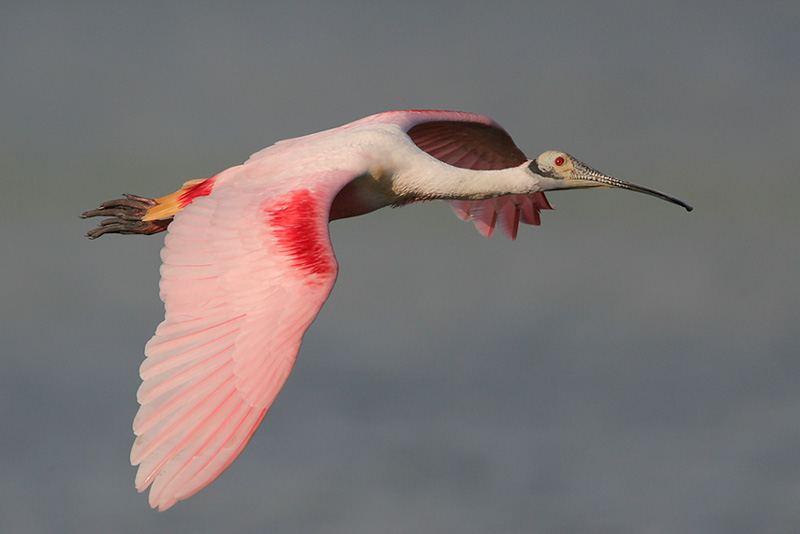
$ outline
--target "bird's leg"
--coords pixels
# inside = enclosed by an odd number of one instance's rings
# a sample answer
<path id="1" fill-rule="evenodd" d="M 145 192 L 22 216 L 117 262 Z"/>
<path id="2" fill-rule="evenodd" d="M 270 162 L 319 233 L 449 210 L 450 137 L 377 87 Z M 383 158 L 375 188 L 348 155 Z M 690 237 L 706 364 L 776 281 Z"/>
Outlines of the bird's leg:
<path id="1" fill-rule="evenodd" d="M 196 199 L 210 194 L 215 183 L 216 177 L 205 179 L 197 179 L 188 181 L 176 192 L 164 197 L 153 199 L 127 194 L 124 199 L 113 200 L 102 203 L 98 209 L 85 212 L 80 217 L 85 218 L 99 216 L 108 216 L 112 217 L 101 222 L 99 227 L 89 232 L 86 237 L 94 239 L 108 233 L 133 234 L 141 234 L 148 235 L 164 231 L 172 221 L 172 217 Z"/>
<path id="2" fill-rule="evenodd" d="M 133 234 L 149 235 L 165 231 L 173 218 L 150 220 L 143 220 L 149 210 L 158 204 L 157 200 L 128 194 L 124 194 L 125 198 L 103 202 L 98 208 L 83 213 L 80 218 L 99 217 L 111 217 L 100 222 L 98 227 L 88 232 L 86 237 L 94 239 L 108 233 Z"/>

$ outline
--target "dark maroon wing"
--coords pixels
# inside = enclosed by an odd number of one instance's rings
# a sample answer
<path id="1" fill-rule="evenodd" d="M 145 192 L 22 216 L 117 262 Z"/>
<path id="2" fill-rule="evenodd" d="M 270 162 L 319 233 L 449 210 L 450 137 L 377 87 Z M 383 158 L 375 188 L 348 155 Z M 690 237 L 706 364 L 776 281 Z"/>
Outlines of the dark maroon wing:
<path id="1" fill-rule="evenodd" d="M 514 143 L 509 134 L 501 127 L 474 122 L 448 121 L 431 121 L 418 124 L 410 128 L 407 133 L 415 144 L 422 150 L 443 162 L 456 167 L 477 170 L 497 170 L 521 165 L 527 161 L 526 156 Z"/>

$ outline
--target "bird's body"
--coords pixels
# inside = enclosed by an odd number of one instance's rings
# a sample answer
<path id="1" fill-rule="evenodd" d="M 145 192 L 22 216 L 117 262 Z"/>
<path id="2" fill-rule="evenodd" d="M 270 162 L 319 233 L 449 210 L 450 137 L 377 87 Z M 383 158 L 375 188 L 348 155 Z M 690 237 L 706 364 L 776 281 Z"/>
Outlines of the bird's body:
<path id="1" fill-rule="evenodd" d="M 167 315 L 146 347 L 138 397 L 141 407 L 133 425 L 137 436 L 130 461 L 139 467 L 135 483 L 140 492 L 150 486 L 150 504 L 163 510 L 203 489 L 241 453 L 291 372 L 303 335 L 331 291 L 338 269 L 328 234 L 328 221 L 363 214 L 382 207 L 429 199 L 446 199 L 462 219 L 473 220 L 481 233 L 490 237 L 498 224 L 513 240 L 520 222 L 539 225 L 539 210 L 550 208 L 543 191 L 555 189 L 614 186 L 637 190 L 689 207 L 674 198 L 603 175 L 562 152 L 546 152 L 533 161 L 526 158 L 503 129 L 486 117 L 469 113 L 434 111 L 383 112 L 335 129 L 280 142 L 253 155 L 248 161 L 208 179 L 189 182 L 175 194 L 155 200 L 138 197 L 109 202 L 83 216 L 111 215 L 90 237 L 109 232 L 147 234 L 169 229 L 162 254 L 161 291 Z"/>

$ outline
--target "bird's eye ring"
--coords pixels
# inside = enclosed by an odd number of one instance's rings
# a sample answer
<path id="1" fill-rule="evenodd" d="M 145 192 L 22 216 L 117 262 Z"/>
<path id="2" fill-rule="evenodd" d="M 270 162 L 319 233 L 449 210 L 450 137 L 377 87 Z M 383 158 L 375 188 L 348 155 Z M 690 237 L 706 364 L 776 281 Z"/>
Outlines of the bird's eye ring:
<path id="1" fill-rule="evenodd" d="M 565 161 L 564 158 L 559 156 L 555 160 L 555 165 L 557 166 L 561 166 L 563 165 Z"/>

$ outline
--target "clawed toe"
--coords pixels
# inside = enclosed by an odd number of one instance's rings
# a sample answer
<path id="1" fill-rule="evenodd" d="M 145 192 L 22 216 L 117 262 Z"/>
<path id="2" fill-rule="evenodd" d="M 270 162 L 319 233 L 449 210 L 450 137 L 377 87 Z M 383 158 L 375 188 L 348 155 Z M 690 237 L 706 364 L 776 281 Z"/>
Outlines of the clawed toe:
<path id="1" fill-rule="evenodd" d="M 149 209 L 158 204 L 155 200 L 125 193 L 125 198 L 112 200 L 104 202 L 96 209 L 82 213 L 80 218 L 101 217 L 111 217 L 100 222 L 99 227 L 87 232 L 87 238 L 94 239 L 109 233 L 149 235 L 164 231 L 172 220 L 171 218 L 151 221 L 142 221 Z"/>
<path id="2" fill-rule="evenodd" d="M 112 216 L 117 217 L 124 216 L 128 220 L 141 219 L 146 213 L 151 208 L 157 204 L 155 200 L 128 194 L 124 194 L 125 198 L 112 200 L 104 202 L 96 209 L 85 212 L 80 217 L 85 218 L 99 216 Z"/>
<path id="3" fill-rule="evenodd" d="M 117 218 L 112 218 L 101 221 L 98 227 L 87 232 L 86 236 L 90 239 L 95 239 L 103 235 L 111 233 L 117 233 L 127 235 L 139 234 L 146 235 L 150 235 L 161 232 L 166 230 L 172 219 L 149 221 L 124 220 Z"/>

